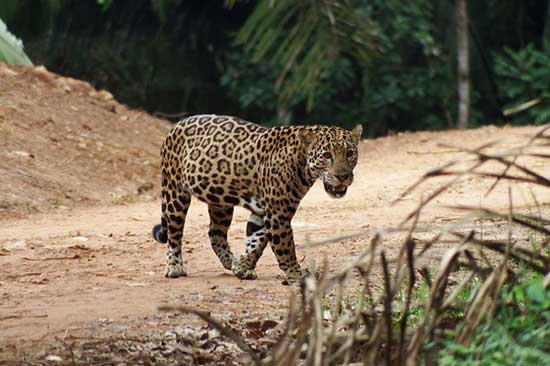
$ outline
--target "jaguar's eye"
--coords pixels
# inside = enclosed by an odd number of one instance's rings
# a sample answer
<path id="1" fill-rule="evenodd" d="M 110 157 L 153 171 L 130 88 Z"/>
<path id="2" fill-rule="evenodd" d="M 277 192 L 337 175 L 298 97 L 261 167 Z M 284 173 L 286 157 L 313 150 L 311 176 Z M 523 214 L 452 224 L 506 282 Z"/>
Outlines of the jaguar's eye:
<path id="1" fill-rule="evenodd" d="M 352 158 L 354 156 L 354 152 L 352 150 L 348 150 L 346 154 L 347 158 Z"/>
<path id="2" fill-rule="evenodd" d="M 325 152 L 323 155 L 323 159 L 324 158 L 328 160 L 329 158 L 330 160 L 332 156 L 331 155 L 329 152 Z"/>

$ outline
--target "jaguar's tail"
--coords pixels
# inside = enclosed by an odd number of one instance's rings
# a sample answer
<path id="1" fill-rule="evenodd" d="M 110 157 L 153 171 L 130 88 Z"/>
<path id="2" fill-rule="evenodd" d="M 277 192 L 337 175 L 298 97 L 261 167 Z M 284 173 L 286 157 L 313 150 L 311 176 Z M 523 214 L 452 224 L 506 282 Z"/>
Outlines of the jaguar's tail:
<path id="1" fill-rule="evenodd" d="M 167 231 L 166 225 L 163 225 L 164 219 L 162 219 L 160 224 L 154 225 L 152 231 L 152 235 L 155 240 L 160 243 L 167 243 L 168 240 Z"/>

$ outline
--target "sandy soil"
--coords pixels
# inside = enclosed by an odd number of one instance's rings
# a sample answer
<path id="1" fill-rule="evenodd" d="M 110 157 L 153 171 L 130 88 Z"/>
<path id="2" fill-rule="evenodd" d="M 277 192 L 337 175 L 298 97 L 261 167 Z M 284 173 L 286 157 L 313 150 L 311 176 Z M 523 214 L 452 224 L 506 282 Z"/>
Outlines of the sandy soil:
<path id="1" fill-rule="evenodd" d="M 189 212 L 184 235 L 184 252 L 190 275 L 182 279 L 164 279 L 163 274 L 165 247 L 152 241 L 150 234 L 151 227 L 159 221 L 159 202 L 155 197 L 158 190 L 155 154 L 167 127 L 166 123 L 144 116 L 134 130 L 115 150 L 124 157 L 134 155 L 134 159 L 121 159 L 116 167 L 97 169 L 110 153 L 81 156 L 74 166 L 83 171 L 93 170 L 93 174 L 57 177 L 58 171 L 47 164 L 41 165 L 43 174 L 61 183 L 56 189 L 36 184 L 33 192 L 23 195 L 28 186 L 21 185 L 25 179 L 32 183 L 37 175 L 30 165 L 21 164 L 15 171 L 11 161 L 0 165 L 1 193 L 12 192 L 5 201 L 0 227 L 0 360 L 12 360 L 21 352 L 39 352 L 40 347 L 70 335 L 105 337 L 160 332 L 175 323 L 195 324 L 200 322 L 190 317 L 158 313 L 157 306 L 164 304 L 182 304 L 206 310 L 219 317 L 255 318 L 259 316 L 276 318 L 285 312 L 289 294 L 296 291 L 295 287 L 281 285 L 283 277 L 270 250 L 266 250 L 257 268 L 259 278 L 255 281 L 241 281 L 224 270 L 209 245 L 207 235 L 208 217 L 205 204 L 194 202 Z M 431 182 L 393 204 L 400 194 L 426 171 L 460 155 L 455 149 L 444 144 L 473 148 L 488 140 L 505 139 L 500 148 L 510 146 L 537 131 L 536 127 L 512 128 L 486 127 L 478 130 L 460 131 L 408 133 L 362 142 L 355 180 L 346 197 L 339 200 L 330 199 L 319 184 L 315 185 L 305 198 L 293 222 L 299 257 L 305 264 L 311 259 L 320 260 L 327 258 L 330 269 L 337 269 L 359 254 L 377 230 L 395 226 L 414 208 L 419 199 L 435 189 L 442 181 Z M 426 210 L 420 220 L 427 234 L 433 233 L 428 226 L 450 225 L 463 215 L 445 205 L 487 205 L 502 209 L 507 207 L 507 187 L 500 187 L 488 197 L 483 196 L 491 182 L 471 178 L 456 186 Z M 228 236 L 235 253 L 242 252 L 247 211 L 238 209 Z M 304 243 L 306 239 L 322 239 L 362 231 L 363 237 L 338 241 L 307 253 Z M 533 203 L 531 189 L 524 184 L 513 188 L 514 203 L 529 210 Z M 96 133 L 96 143 L 113 138 L 92 119 L 86 122 Z M 67 199 L 63 185 L 64 179 L 83 184 L 87 191 L 81 193 L 75 185 L 73 194 Z M 535 189 L 540 209 L 547 209 L 550 202 L 549 190 Z M 23 132 L 11 137 L 9 151 L 26 151 L 15 147 L 28 143 Z M 0 108 L 0 121 L 4 129 L 19 113 Z M 58 97 L 70 96 L 80 103 L 79 112 L 99 107 L 61 90 Z M 485 235 L 501 236 L 506 231 L 500 223 L 485 226 Z M 384 244 L 390 256 L 398 250 L 399 236 L 391 237 Z M 126 201 L 108 198 L 115 184 L 125 191 Z M 550 176 L 550 167 L 535 159 L 531 166 L 540 173 Z M 54 118 L 80 132 L 83 122 L 69 122 L 54 114 Z M 36 194 L 47 196 L 48 205 L 32 205 Z M 56 148 L 41 145 L 33 155 L 40 156 Z M 37 159 L 13 153 L 11 159 Z M 140 184 L 147 184 L 147 196 L 137 189 Z M 136 167 L 144 158 L 149 162 L 146 169 Z M 65 155 L 70 161 L 76 150 L 66 149 Z M 432 256 L 434 261 L 445 251 L 443 247 Z M 15 70 L 20 74 L 31 75 L 31 71 Z M 123 115 L 139 113 L 124 109 Z M 7 99 L 5 92 L 0 98 Z"/>

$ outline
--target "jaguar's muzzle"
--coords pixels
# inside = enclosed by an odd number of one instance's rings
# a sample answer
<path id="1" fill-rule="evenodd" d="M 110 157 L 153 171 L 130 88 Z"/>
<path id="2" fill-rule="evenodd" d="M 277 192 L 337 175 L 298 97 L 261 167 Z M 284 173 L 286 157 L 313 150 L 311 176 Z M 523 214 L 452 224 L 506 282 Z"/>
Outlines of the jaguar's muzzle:
<path id="1" fill-rule="evenodd" d="M 343 185 L 334 186 L 327 182 L 328 181 L 323 181 L 324 186 L 325 190 L 330 197 L 335 198 L 340 198 L 344 197 L 347 192 L 347 186 Z"/>

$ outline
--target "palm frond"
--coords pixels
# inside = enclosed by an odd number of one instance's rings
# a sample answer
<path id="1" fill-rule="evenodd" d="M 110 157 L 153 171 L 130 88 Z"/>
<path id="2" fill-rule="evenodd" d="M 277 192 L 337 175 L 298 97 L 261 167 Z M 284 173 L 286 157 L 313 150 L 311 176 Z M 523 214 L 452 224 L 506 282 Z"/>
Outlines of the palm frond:
<path id="1" fill-rule="evenodd" d="M 374 38 L 368 17 L 362 15 L 350 0 L 336 0 L 332 1 L 320 0 L 298 1 L 288 0 L 261 0 L 238 33 L 235 41 L 251 52 L 252 59 L 256 62 L 267 60 L 279 67 L 280 73 L 275 87 L 282 101 L 286 101 L 299 94 L 307 95 L 308 109 L 313 106 L 316 89 L 326 73 L 339 57 L 352 57 L 362 62 L 367 62 L 372 52 Z"/>
<path id="2" fill-rule="evenodd" d="M 0 19 L 0 62 L 4 62 L 8 64 L 23 65 L 32 65 L 32 63 L 25 53 L 23 49 L 23 45 L 22 41 L 9 32 L 5 23 Z"/>

